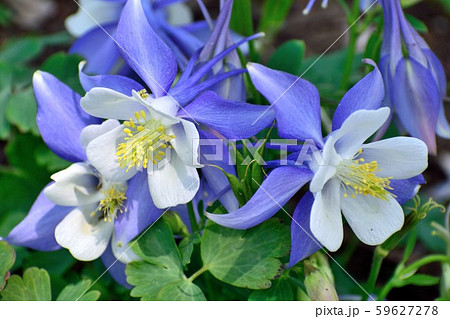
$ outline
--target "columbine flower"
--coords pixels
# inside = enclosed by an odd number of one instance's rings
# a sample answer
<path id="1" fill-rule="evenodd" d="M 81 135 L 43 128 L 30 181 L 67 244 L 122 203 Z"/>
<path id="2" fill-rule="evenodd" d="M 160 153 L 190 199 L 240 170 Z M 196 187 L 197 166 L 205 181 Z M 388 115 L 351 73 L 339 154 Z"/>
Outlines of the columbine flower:
<path id="1" fill-rule="evenodd" d="M 248 69 L 256 88 L 274 105 L 280 137 L 312 142 L 319 148 L 323 163 L 313 161 L 303 165 L 299 163 L 275 168 L 247 204 L 238 210 L 226 215 L 207 214 L 210 219 L 224 226 L 240 229 L 245 229 L 258 224 L 274 215 L 305 184 L 310 181 L 309 191 L 296 207 L 291 228 L 292 244 L 290 266 L 320 248 L 312 237 L 333 252 L 340 247 L 343 237 L 342 213 L 360 241 L 370 245 L 378 245 L 402 227 L 404 217 L 400 204 L 413 196 L 423 179 L 419 174 L 427 167 L 427 148 L 423 142 L 415 138 L 398 137 L 366 144 L 362 144 L 379 129 L 389 117 L 389 108 L 379 108 L 384 96 L 383 81 L 377 68 L 352 88 L 342 99 L 333 117 L 333 132 L 324 139 L 321 133 L 320 101 L 317 89 L 310 83 L 283 72 L 275 71 L 258 64 L 249 64 Z M 301 154 L 300 150 L 290 156 L 290 160 Z M 304 232 L 299 225 L 309 233 Z"/>
<path id="2" fill-rule="evenodd" d="M 110 35 L 114 38 L 115 30 L 126 0 L 117 0 L 113 1 L 103 0 L 79 0 L 80 7 L 78 11 L 66 19 L 66 27 L 70 34 L 78 38 L 71 48 L 69 52 L 79 54 L 85 57 L 87 61 L 87 67 L 86 71 L 98 74 L 104 74 L 118 71 L 119 63 L 119 53 L 113 40 Z M 192 14 L 189 9 L 184 3 L 164 0 L 142 0 L 146 15 L 153 28 L 176 53 L 177 60 L 181 66 L 185 66 L 188 60 L 195 51 L 202 47 L 204 42 L 180 26 L 188 26 L 192 21 Z"/>
<path id="3" fill-rule="evenodd" d="M 446 95 L 446 77 L 441 63 L 425 42 L 406 19 L 399 0 L 379 0 L 384 10 L 385 24 L 384 39 L 381 53 L 380 68 L 384 78 L 387 92 L 387 101 L 395 110 L 402 124 L 410 135 L 422 139 L 427 145 L 430 153 L 436 154 L 436 140 L 435 133 L 442 137 L 450 138 L 450 127 L 445 117 L 443 99 Z"/>
<path id="4" fill-rule="evenodd" d="M 126 254 L 129 242 L 133 239 L 160 216 L 162 211 L 155 207 L 147 191 L 147 175 L 140 173 L 126 183 L 122 182 L 112 182 L 104 178 L 87 160 L 84 148 L 97 136 L 107 130 L 119 126 L 118 122 L 113 120 L 98 124 L 100 120 L 85 113 L 80 106 L 80 96 L 50 74 L 38 71 L 33 78 L 33 85 L 38 106 L 37 115 L 37 123 L 42 137 L 51 150 L 64 159 L 75 163 L 68 168 L 51 176 L 55 181 L 46 186 L 34 203 L 25 219 L 11 231 L 6 240 L 12 244 L 43 251 L 57 250 L 62 246 L 68 248 L 78 260 L 91 260 L 101 256 L 102 260 L 112 276 L 121 284 L 127 285 L 124 272 L 125 263 L 135 258 L 130 249 Z M 122 262 L 115 263 L 118 257 Z"/>
<path id="5" fill-rule="evenodd" d="M 140 170 L 147 168 L 149 189 L 156 207 L 163 208 L 189 202 L 195 195 L 199 187 L 199 178 L 196 168 L 201 166 L 198 162 L 198 152 L 199 134 L 196 124 L 203 124 L 229 138 L 246 138 L 254 135 L 271 123 L 273 116 L 270 111 L 255 125 L 251 125 L 266 107 L 259 107 L 244 103 L 224 100 L 211 91 L 200 93 L 232 75 L 242 74 L 243 70 L 233 70 L 226 73 L 221 73 L 203 82 L 198 83 L 214 65 L 235 48 L 249 39 L 245 39 L 220 53 L 193 72 L 197 56 L 193 57 L 175 85 L 173 85 L 177 72 L 177 66 L 175 57 L 169 48 L 156 34 L 148 23 L 139 0 L 129 0 L 123 10 L 116 34 L 116 38 L 120 45 L 124 59 L 142 79 L 150 89 L 153 94 L 148 93 L 140 84 L 130 79 L 119 76 L 102 76 L 90 77 L 80 72 L 81 81 L 87 93 L 80 102 L 84 110 L 93 116 L 110 119 L 124 120 L 122 125 L 96 138 L 88 145 L 86 150 L 88 159 L 106 179 L 117 182 L 126 181 Z M 142 40 L 136 45 L 137 38 Z"/>

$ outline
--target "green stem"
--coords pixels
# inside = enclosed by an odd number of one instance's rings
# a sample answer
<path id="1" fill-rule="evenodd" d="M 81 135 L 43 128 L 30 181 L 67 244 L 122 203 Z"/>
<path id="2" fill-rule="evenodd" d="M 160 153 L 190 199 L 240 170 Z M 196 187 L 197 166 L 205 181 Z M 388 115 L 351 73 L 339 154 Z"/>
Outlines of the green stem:
<path id="1" fill-rule="evenodd" d="M 367 284 L 367 289 L 371 294 L 374 291 L 376 283 L 381 267 L 382 263 L 384 259 L 389 253 L 389 251 L 386 251 L 379 246 L 375 249 L 374 253 L 371 269 L 369 277 Z M 369 296 L 366 297 L 369 298 Z"/>
<path id="2" fill-rule="evenodd" d="M 349 31 L 350 32 L 350 36 L 347 56 L 346 60 L 341 84 L 341 89 L 346 90 L 349 83 L 353 65 L 354 57 L 355 59 L 356 43 L 358 35 L 358 30 L 357 26 L 352 26 Z M 359 13 L 359 0 L 354 0 L 351 14 L 348 17 L 348 23 L 350 27 L 358 17 Z"/>
<path id="3" fill-rule="evenodd" d="M 379 295 L 378 296 L 377 301 L 381 301 L 385 299 L 388 294 L 394 287 L 394 281 L 392 280 L 390 280 L 383 288 Z"/>
<path id="4" fill-rule="evenodd" d="M 208 270 L 208 267 L 206 266 L 204 266 L 201 268 L 192 275 L 187 279 L 189 281 L 187 282 L 192 282 L 198 277 L 206 271 Z"/>
<path id="5" fill-rule="evenodd" d="M 198 226 L 197 221 L 193 207 L 192 201 L 191 201 L 187 203 L 188 214 L 190 223 L 191 225 L 192 233 L 198 232 Z"/>

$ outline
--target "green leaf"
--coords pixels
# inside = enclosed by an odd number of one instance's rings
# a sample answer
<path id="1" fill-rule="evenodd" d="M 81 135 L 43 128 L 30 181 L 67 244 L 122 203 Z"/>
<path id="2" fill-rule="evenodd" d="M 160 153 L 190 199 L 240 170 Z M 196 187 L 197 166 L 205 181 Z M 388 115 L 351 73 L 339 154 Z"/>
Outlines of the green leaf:
<path id="1" fill-rule="evenodd" d="M 433 276 L 424 274 L 417 274 L 403 280 L 399 280 L 394 282 L 394 286 L 397 287 L 401 287 L 409 285 L 422 286 L 430 286 L 438 284 L 441 278 Z"/>
<path id="2" fill-rule="evenodd" d="M 179 243 L 178 248 L 180 252 L 183 267 L 190 263 L 191 256 L 194 249 L 194 245 L 200 243 L 201 239 L 199 233 L 195 233 L 185 238 Z"/>
<path id="3" fill-rule="evenodd" d="M 253 29 L 253 25 L 251 7 L 251 0 L 240 0 L 238 1 L 234 1 L 232 14 L 230 22 L 230 28 L 242 35 L 249 36 L 254 33 Z"/>
<path id="4" fill-rule="evenodd" d="M 192 283 L 188 281 L 184 280 L 179 280 L 181 281 L 173 282 L 167 285 L 162 289 L 160 291 L 156 297 L 156 300 L 160 300 L 163 301 L 167 300 L 188 301 L 207 301 L 202 291 L 199 287 Z"/>
<path id="5" fill-rule="evenodd" d="M 269 36 L 274 36 L 282 26 L 289 11 L 294 1 L 292 0 L 286 0 L 282 1 L 276 0 L 266 0 L 264 3 L 262 17 L 260 21 L 259 28 L 262 31 L 267 32 Z"/>
<path id="6" fill-rule="evenodd" d="M 248 300 L 251 301 L 290 301 L 294 300 L 293 291 L 291 286 L 288 281 L 284 278 L 279 278 L 273 282 L 273 286 L 268 289 L 260 290 L 256 290 L 251 293 Z"/>
<path id="7" fill-rule="evenodd" d="M 6 281 L 9 276 L 9 271 L 14 264 L 15 260 L 15 250 L 4 241 L 0 241 L 0 292 L 4 287 L 4 285 Z"/>
<path id="8" fill-rule="evenodd" d="M 86 292 L 90 287 L 93 281 L 90 280 L 82 280 L 76 284 L 72 284 L 67 286 L 63 289 L 59 295 L 56 300 L 59 301 L 95 301 L 99 299 L 100 295 L 100 291 L 92 291 Z"/>
<path id="9" fill-rule="evenodd" d="M 10 63 L 25 63 L 31 60 L 39 55 L 44 47 L 43 43 L 37 38 L 33 37 L 28 37 L 24 38 L 16 39 L 11 39 L 5 42 L 1 49 L 0 54 L 0 60 L 4 60 Z"/>
<path id="10" fill-rule="evenodd" d="M 410 23 L 413 27 L 414 29 L 421 33 L 428 33 L 428 28 L 423 21 L 420 20 L 409 14 L 406 14 L 406 18 Z"/>
<path id="11" fill-rule="evenodd" d="M 30 132 L 39 137 L 39 131 L 37 126 L 36 121 L 37 106 L 32 87 L 31 86 L 27 88 L 19 91 L 15 94 L 13 94 L 9 100 L 6 111 L 6 117 L 10 123 L 16 125 L 21 133 L 26 133 Z"/>
<path id="12" fill-rule="evenodd" d="M 151 227 L 132 247 L 133 251 L 144 260 L 129 263 L 126 268 L 127 281 L 132 285 L 135 286 L 131 292 L 131 296 L 136 297 L 141 297 L 141 300 L 159 300 L 168 298 L 163 300 L 186 300 L 191 297 L 198 296 L 197 289 L 200 290 L 192 283 L 187 281 L 183 273 L 181 258 L 173 237 L 170 227 L 162 219 Z M 182 281 L 186 281 L 186 284 L 181 284 Z"/>
<path id="13" fill-rule="evenodd" d="M 1 292 L 2 300 L 9 301 L 51 301 L 51 295 L 50 278 L 47 272 L 43 269 L 33 268 L 26 269 L 22 279 L 20 276 L 16 275 L 11 276 L 7 283 L 6 288 Z"/>
<path id="14" fill-rule="evenodd" d="M 0 139 L 5 139 L 9 134 L 10 130 L 10 126 L 7 120 L 6 115 L 6 109 L 11 94 L 12 86 L 12 76 L 11 69 L 9 65 L 0 61 L 0 84 L 1 82 L 0 89 Z"/>
<path id="15" fill-rule="evenodd" d="M 84 91 L 81 86 L 78 75 L 78 65 L 83 59 L 79 56 L 75 55 L 71 55 L 61 52 L 59 52 L 49 57 L 42 65 L 41 70 L 51 73 L 78 93 L 82 95 Z"/>
<path id="16" fill-rule="evenodd" d="M 220 280 L 235 286 L 254 289 L 266 289 L 271 287 L 271 281 L 280 274 L 282 267 L 281 261 L 276 259 L 287 255 L 290 247 L 289 232 L 288 228 L 280 223 L 278 219 L 272 219 L 262 224 L 248 230 L 237 230 L 225 228 L 211 222 L 208 222 L 202 237 L 201 248 L 201 254 L 204 265 L 216 278 Z"/>

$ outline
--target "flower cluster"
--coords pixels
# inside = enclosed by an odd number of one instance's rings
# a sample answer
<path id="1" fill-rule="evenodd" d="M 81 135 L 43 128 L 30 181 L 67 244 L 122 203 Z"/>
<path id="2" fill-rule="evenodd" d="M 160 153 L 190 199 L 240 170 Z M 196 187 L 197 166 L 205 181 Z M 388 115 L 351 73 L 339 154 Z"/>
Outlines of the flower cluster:
<path id="1" fill-rule="evenodd" d="M 399 0 L 380 1 L 384 14 L 385 31 L 379 64 L 369 59 L 363 60 L 371 71 L 356 83 L 342 98 L 335 109 L 330 132 L 324 135 L 321 102 L 318 89 L 311 82 L 253 61 L 243 66 L 248 43 L 263 36 L 260 32 L 248 37 L 236 36 L 229 29 L 233 0 L 223 1 L 218 17 L 213 21 L 205 11 L 205 21 L 194 21 L 183 1 L 131 1 L 81 0 L 79 11 L 66 20 L 67 28 L 77 39 L 69 51 L 82 55 L 86 60 L 79 64 L 79 78 L 85 93 L 82 97 L 51 74 L 40 70 L 34 74 L 33 85 L 38 107 L 36 120 L 43 140 L 54 153 L 73 164 L 51 176 L 52 181 L 43 189 L 26 217 L 5 239 L 9 243 L 44 251 L 66 248 L 77 260 L 90 261 L 100 257 L 118 282 L 127 285 L 124 273 L 125 265 L 140 258 L 129 248 L 133 241 L 169 210 L 177 213 L 190 230 L 198 230 L 197 220 L 203 215 L 221 226 L 236 229 L 248 229 L 265 221 L 281 210 L 292 216 L 290 267 L 322 248 L 332 251 L 339 250 L 344 238 L 343 216 L 359 240 L 367 245 L 379 245 L 404 226 L 404 213 L 401 205 L 413 197 L 424 182 L 422 173 L 428 166 L 428 153 L 436 154 L 436 135 L 450 137 L 450 129 L 445 117 L 443 99 L 446 93 L 446 79 L 439 60 L 405 18 Z M 267 162 L 267 176 L 258 183 L 255 192 L 245 191 L 244 197 L 236 185 L 236 163 L 230 162 L 229 140 L 243 140 L 267 135 L 270 126 L 277 138 L 296 143 L 287 148 L 287 157 Z M 394 116 L 412 137 L 399 136 L 381 139 Z M 194 204 L 201 200 L 205 203 L 220 202 L 228 214 L 215 214 Z M 300 192 L 302 196 L 292 214 L 283 207 Z M 304 13 L 309 12 L 315 1 L 310 1 Z M 262 99 L 262 95 L 270 104 L 256 103 Z M 244 142 L 232 151 L 240 152 Z M 221 154 L 212 160 L 211 153 Z"/>

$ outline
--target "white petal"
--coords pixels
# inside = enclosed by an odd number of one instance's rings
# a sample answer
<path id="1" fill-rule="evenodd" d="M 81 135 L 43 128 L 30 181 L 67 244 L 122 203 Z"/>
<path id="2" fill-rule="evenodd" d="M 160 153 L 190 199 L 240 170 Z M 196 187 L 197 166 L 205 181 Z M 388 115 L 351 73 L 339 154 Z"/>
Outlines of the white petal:
<path id="1" fill-rule="evenodd" d="M 140 104 L 144 106 L 150 115 L 149 118 L 160 121 L 163 126 L 169 127 L 181 121 L 176 116 L 178 109 L 177 102 L 170 96 L 165 96 L 154 99 L 156 98 L 149 97 L 145 99 L 142 98 L 139 93 L 133 90 L 132 94 L 136 101 L 139 101 Z"/>
<path id="2" fill-rule="evenodd" d="M 56 182 L 48 186 L 44 191 L 46 197 L 56 204 L 63 206 L 77 206 L 97 202 L 100 200 L 103 195 L 98 191 L 97 187 L 99 183 L 99 179 L 95 174 L 92 166 L 86 163 L 74 163 L 66 169 L 52 175 L 51 178 Z"/>
<path id="3" fill-rule="evenodd" d="M 199 134 L 197 129 L 194 123 L 185 120 L 181 120 L 181 123 L 174 125 L 170 128 L 168 133 L 175 136 L 175 139 L 171 140 L 170 142 L 174 149 L 177 153 L 181 160 L 187 165 L 191 166 L 202 167 L 198 162 L 199 140 Z"/>
<path id="4" fill-rule="evenodd" d="M 328 165 L 324 165 L 326 166 L 319 166 L 319 170 L 315 173 L 310 183 L 310 191 L 314 193 L 320 192 L 323 188 L 326 183 L 336 174 L 336 167 Z"/>
<path id="5" fill-rule="evenodd" d="M 117 242 L 116 241 L 114 233 L 113 232 L 113 236 L 111 245 L 112 251 L 115 257 L 121 262 L 127 264 L 133 261 L 141 260 L 141 258 L 133 252 L 133 251 L 130 247 L 130 243 L 124 245 L 123 243 Z"/>
<path id="6" fill-rule="evenodd" d="M 388 200 L 384 200 L 371 196 L 358 195 L 354 198 L 349 197 L 345 198 L 342 195 L 342 210 L 345 217 L 350 226 L 358 238 L 363 242 L 369 245 L 378 245 L 382 243 L 395 232 L 401 229 L 404 221 L 404 216 L 402 208 L 396 200 L 390 196 Z"/>
<path id="7" fill-rule="evenodd" d="M 115 182 L 123 182 L 128 180 L 136 174 L 136 170 L 133 166 L 127 173 L 126 168 L 122 168 L 119 166 L 118 159 L 116 154 L 118 145 L 122 142 L 125 135 L 123 132 L 123 125 L 121 125 L 102 135 L 101 135 L 93 140 L 87 145 L 86 150 L 87 157 L 90 162 L 98 171 L 103 178 Z"/>
<path id="8" fill-rule="evenodd" d="M 90 125 L 84 128 L 81 133 L 80 136 L 80 142 L 82 146 L 86 149 L 87 145 L 94 139 L 99 136 L 106 133 L 111 130 L 121 125 L 120 124 L 117 120 L 107 120 L 102 123 L 98 125 Z"/>
<path id="9" fill-rule="evenodd" d="M 166 152 L 169 154 L 169 162 L 161 168 L 153 171 L 148 175 L 149 188 L 153 201 L 156 207 L 161 208 L 174 207 L 180 204 L 184 204 L 192 200 L 199 188 L 199 177 L 196 168 L 185 165 L 177 155 L 176 152 Z"/>
<path id="10" fill-rule="evenodd" d="M 382 169 L 376 175 L 383 177 L 392 177 L 395 179 L 407 179 L 419 175 L 425 170 L 428 165 L 428 152 L 426 144 L 417 138 L 407 137 L 395 137 L 363 145 L 363 152 L 359 157 L 364 158 L 365 162 L 370 162 L 376 160 L 380 169 Z"/>
<path id="11" fill-rule="evenodd" d="M 90 261 L 96 259 L 102 255 L 109 243 L 114 227 L 114 223 L 110 222 L 105 222 L 101 216 L 100 218 L 98 213 L 92 217 L 91 214 L 97 208 L 97 204 L 78 207 L 69 213 L 57 226 L 55 230 L 55 237 L 58 244 L 65 248 L 69 249 L 71 253 L 76 259 L 84 261 Z"/>
<path id="12" fill-rule="evenodd" d="M 314 194 L 315 197 L 311 212 L 310 227 L 313 234 L 321 244 L 331 251 L 336 251 L 341 246 L 343 239 L 343 227 L 340 206 L 340 182 L 336 179 L 331 179 L 324 187 L 322 191 Z"/>
<path id="13" fill-rule="evenodd" d="M 336 130 L 332 134 L 336 140 L 335 145 L 338 154 L 339 154 L 344 158 L 352 158 L 356 152 L 360 149 L 364 142 L 371 136 L 385 123 L 389 116 L 390 110 L 387 106 L 376 110 L 359 110 L 353 113 L 345 120 L 340 129 Z"/>
<path id="14" fill-rule="evenodd" d="M 323 151 L 321 153 L 322 158 L 325 165 L 320 165 L 314 160 L 310 162 L 310 169 L 314 172 L 314 176 L 310 184 L 310 192 L 315 193 L 320 192 L 331 177 L 332 178 L 336 173 L 336 165 L 340 162 L 341 158 L 336 152 L 335 147 L 334 149 L 335 140 L 333 136 L 329 136 L 326 141 Z"/>
<path id="15" fill-rule="evenodd" d="M 139 112 L 142 110 L 147 111 L 146 107 L 139 102 L 134 96 L 128 96 L 108 88 L 96 87 L 87 92 L 80 102 L 83 109 L 88 113 L 95 117 L 112 119 L 125 120 L 134 119 L 135 112 Z"/>
<path id="16" fill-rule="evenodd" d="M 88 0 L 79 0 L 80 4 L 80 7 L 76 13 L 68 17 L 65 22 L 65 26 L 69 33 L 75 37 L 79 37 L 94 27 L 98 27 L 97 23 L 104 25 L 113 22 L 118 21 L 123 5 L 120 1 L 114 2 L 116 1 Z"/>

